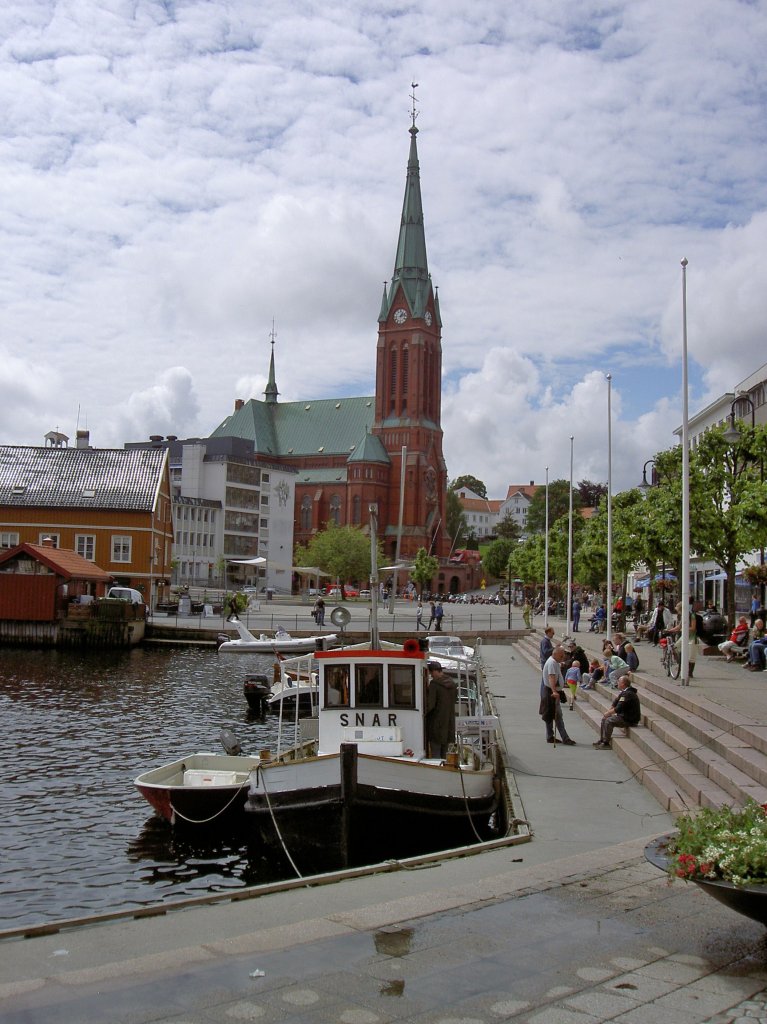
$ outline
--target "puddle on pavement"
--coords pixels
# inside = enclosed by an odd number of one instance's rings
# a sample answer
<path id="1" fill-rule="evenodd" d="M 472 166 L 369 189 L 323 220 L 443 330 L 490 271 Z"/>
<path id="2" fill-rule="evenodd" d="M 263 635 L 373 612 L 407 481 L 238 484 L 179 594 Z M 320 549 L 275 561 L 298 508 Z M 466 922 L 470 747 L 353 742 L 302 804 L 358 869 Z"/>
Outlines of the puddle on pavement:
<path id="1" fill-rule="evenodd" d="M 410 928 L 402 928 L 398 929 L 383 929 L 374 933 L 375 948 L 377 953 L 394 957 L 404 957 L 410 953 L 414 930 Z"/>

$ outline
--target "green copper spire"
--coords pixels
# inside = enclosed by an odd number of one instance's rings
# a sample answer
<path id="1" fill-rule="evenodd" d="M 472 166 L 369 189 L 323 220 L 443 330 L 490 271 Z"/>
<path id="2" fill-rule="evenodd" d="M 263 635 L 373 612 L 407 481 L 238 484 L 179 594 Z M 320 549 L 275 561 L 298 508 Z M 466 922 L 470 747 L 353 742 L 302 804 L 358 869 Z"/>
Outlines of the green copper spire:
<path id="1" fill-rule="evenodd" d="M 269 374 L 268 382 L 265 391 L 265 400 L 267 404 L 276 404 L 279 392 L 277 388 L 275 376 L 274 351 L 274 347 L 276 335 L 273 321 L 271 335 L 271 352 Z"/>
<path id="2" fill-rule="evenodd" d="M 420 182 L 420 174 L 416 138 L 418 131 L 414 123 L 409 130 L 411 137 L 410 149 L 399 237 L 390 293 L 390 298 L 395 293 L 398 283 L 402 285 L 413 316 L 422 316 L 429 292 L 429 276 L 427 260 Z"/>

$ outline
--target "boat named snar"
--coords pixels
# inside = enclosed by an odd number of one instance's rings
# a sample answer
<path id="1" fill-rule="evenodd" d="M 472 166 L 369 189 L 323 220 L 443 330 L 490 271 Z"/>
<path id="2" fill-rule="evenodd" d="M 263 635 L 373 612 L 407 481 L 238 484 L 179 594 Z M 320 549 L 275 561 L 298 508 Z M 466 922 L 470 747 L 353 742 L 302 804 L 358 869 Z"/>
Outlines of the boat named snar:
<path id="1" fill-rule="evenodd" d="M 318 703 L 315 741 L 300 743 L 306 723 L 284 721 L 296 742 L 288 761 L 278 747 L 275 759 L 252 768 L 245 815 L 266 842 L 280 844 L 289 855 L 312 865 L 317 855 L 335 852 L 344 866 L 458 847 L 497 837 L 501 832 L 499 759 L 495 742 L 496 718 L 483 714 L 481 698 L 476 690 L 459 689 L 455 743 L 445 759 L 428 757 L 425 722 L 428 686 L 426 654 L 415 639 L 400 647 L 382 642 L 314 653 Z M 301 671 L 296 664 L 301 658 L 282 662 L 283 671 Z"/>

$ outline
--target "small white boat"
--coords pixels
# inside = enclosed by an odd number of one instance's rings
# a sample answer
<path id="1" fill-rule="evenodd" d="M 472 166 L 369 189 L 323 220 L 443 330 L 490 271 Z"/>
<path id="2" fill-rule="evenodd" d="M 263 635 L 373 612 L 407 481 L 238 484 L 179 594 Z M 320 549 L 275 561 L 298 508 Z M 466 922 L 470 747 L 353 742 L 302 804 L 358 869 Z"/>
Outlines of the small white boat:
<path id="1" fill-rule="evenodd" d="M 428 654 L 429 658 L 438 662 L 446 673 L 459 676 L 466 675 L 476 677 L 478 668 L 476 652 L 474 648 L 464 645 L 460 637 L 446 634 L 437 634 L 427 636 Z"/>
<path id="2" fill-rule="evenodd" d="M 248 790 L 249 773 L 262 762 L 258 756 L 220 754 L 211 752 L 197 752 L 142 773 L 134 781 L 136 788 L 160 816 L 174 825 L 199 827 L 219 825 L 224 821 L 231 822 L 241 820 Z"/>
<path id="3" fill-rule="evenodd" d="M 218 651 L 223 652 L 272 654 L 276 652 L 284 654 L 297 654 L 330 649 L 337 644 L 337 635 L 332 633 L 302 637 L 294 637 L 286 630 L 279 625 L 272 635 L 261 633 L 258 637 L 251 633 L 237 617 L 233 616 L 228 620 L 235 627 L 239 635 L 235 640 L 227 633 L 218 633 Z"/>

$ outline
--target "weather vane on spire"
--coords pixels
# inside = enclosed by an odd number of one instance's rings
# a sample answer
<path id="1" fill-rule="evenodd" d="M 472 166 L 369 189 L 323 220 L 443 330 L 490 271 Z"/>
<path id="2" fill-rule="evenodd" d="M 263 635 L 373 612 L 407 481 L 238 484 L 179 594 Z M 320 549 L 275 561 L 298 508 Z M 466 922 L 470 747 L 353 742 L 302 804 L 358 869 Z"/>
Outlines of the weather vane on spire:
<path id="1" fill-rule="evenodd" d="M 416 126 L 416 121 L 418 114 L 416 107 L 416 99 L 415 90 L 418 86 L 418 83 L 413 82 L 411 83 L 412 93 L 410 94 L 410 98 L 412 102 L 411 112 L 412 122 L 412 127 L 415 128 Z"/>

